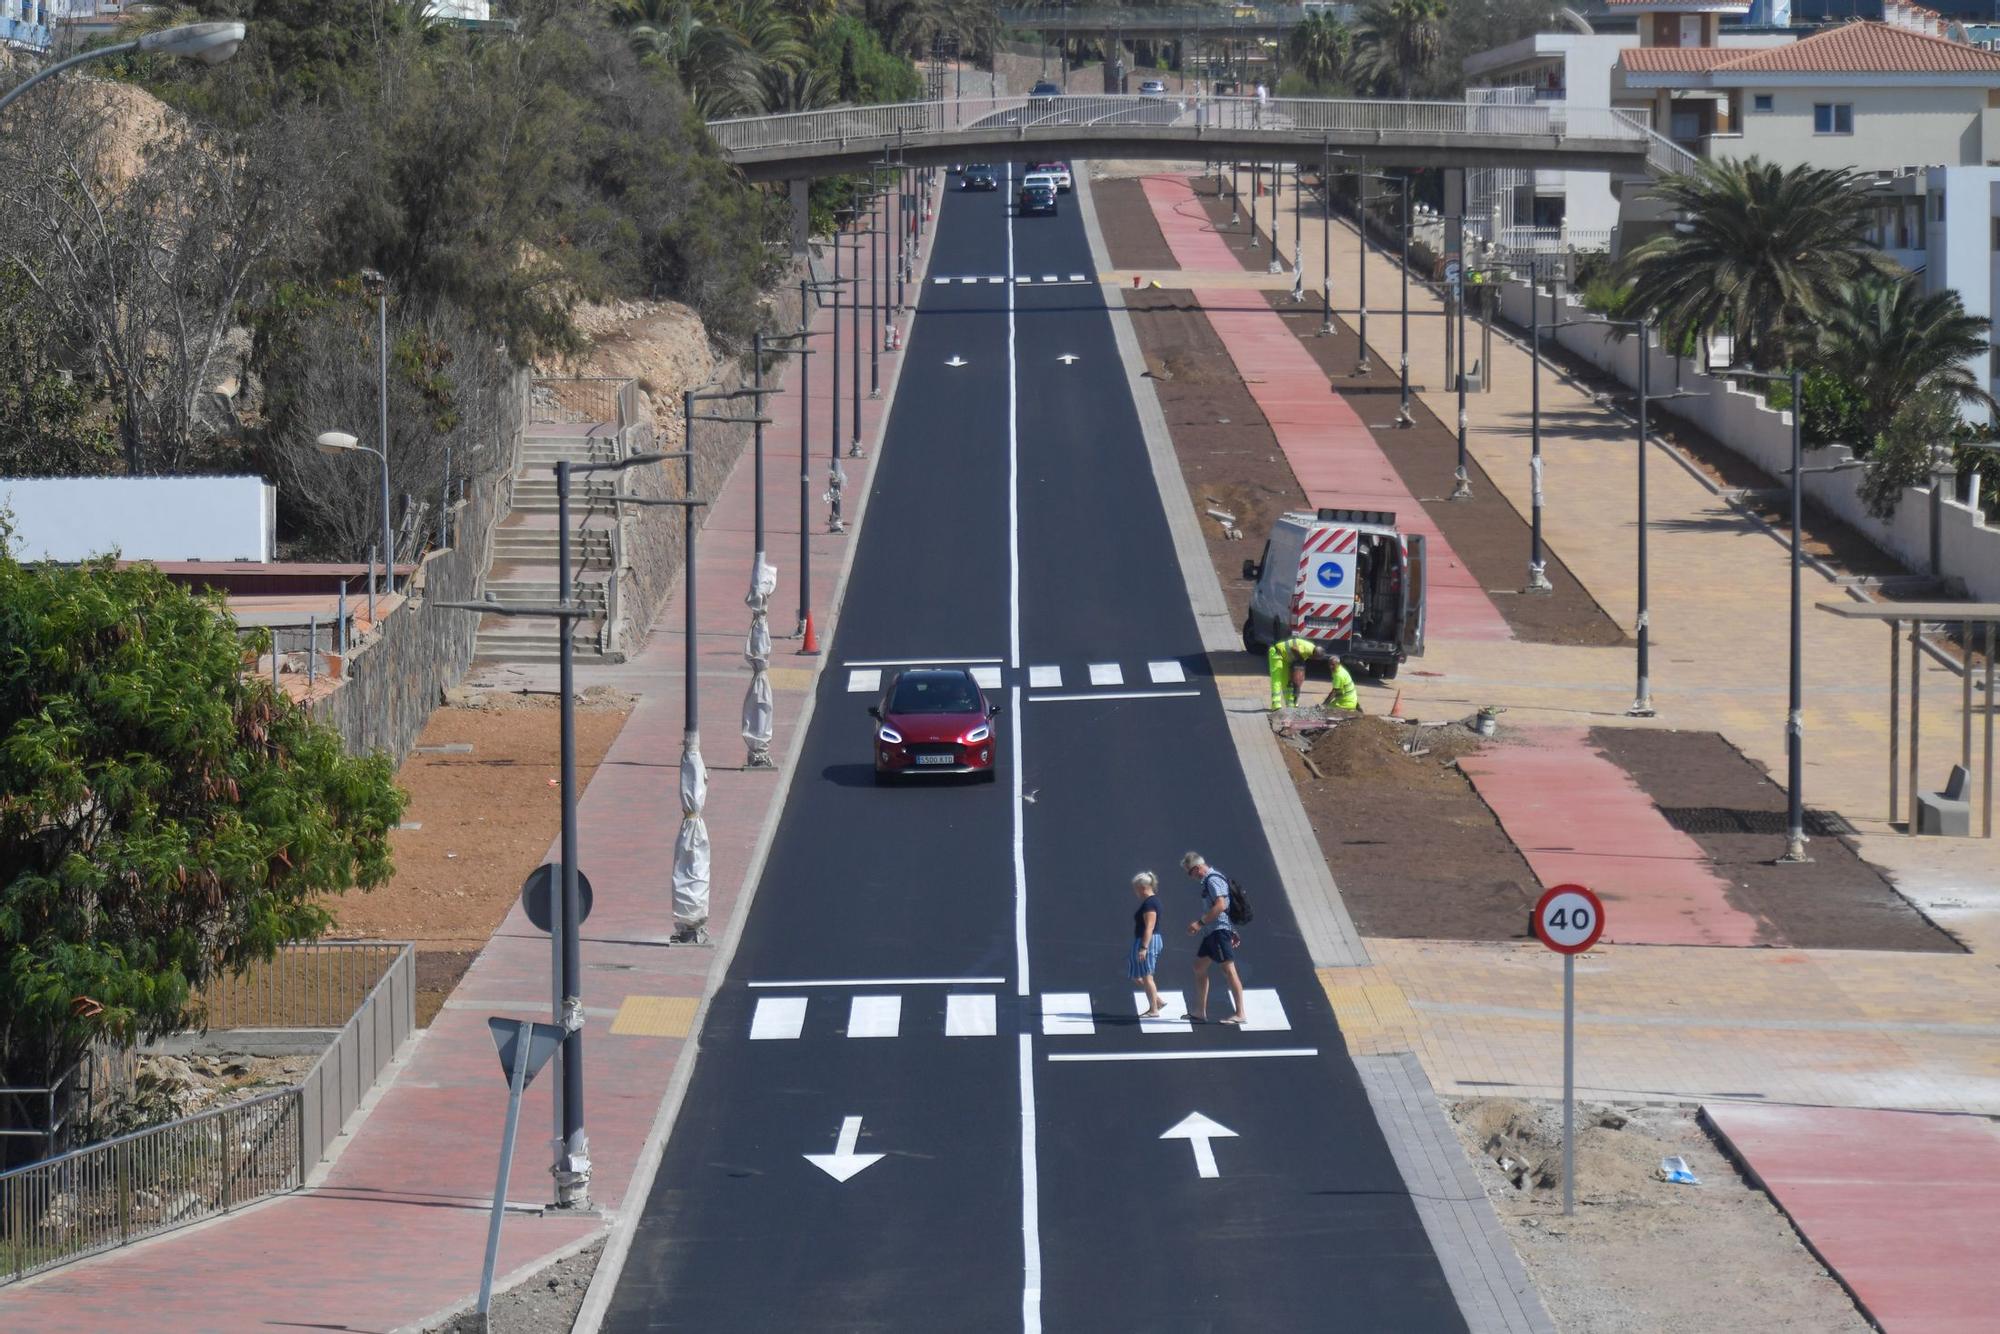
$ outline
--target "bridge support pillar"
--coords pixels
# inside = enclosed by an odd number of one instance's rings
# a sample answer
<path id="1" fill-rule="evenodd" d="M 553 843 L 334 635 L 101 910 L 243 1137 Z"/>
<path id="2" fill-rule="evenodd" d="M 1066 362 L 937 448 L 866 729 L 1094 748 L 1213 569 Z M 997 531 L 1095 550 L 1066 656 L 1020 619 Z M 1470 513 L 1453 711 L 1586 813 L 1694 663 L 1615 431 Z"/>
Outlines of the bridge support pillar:
<path id="1" fill-rule="evenodd" d="M 791 209 L 790 245 L 792 259 L 803 260 L 808 253 L 810 241 L 810 220 L 809 195 L 811 182 L 806 179 L 794 179 L 787 183 Z"/>

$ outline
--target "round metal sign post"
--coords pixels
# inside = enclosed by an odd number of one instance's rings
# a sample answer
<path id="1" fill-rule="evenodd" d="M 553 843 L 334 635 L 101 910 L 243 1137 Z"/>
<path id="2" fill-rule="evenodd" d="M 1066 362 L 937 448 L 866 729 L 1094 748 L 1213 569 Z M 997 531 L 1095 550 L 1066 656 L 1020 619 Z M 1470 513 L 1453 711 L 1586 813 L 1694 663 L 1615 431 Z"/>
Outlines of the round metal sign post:
<path id="1" fill-rule="evenodd" d="M 1604 907 L 1596 893 L 1581 885 L 1567 884 L 1549 888 L 1536 904 L 1532 919 L 1535 935 L 1549 948 L 1564 956 L 1563 1019 L 1563 1214 L 1570 1217 L 1574 1212 L 1574 959 L 1597 942 L 1604 930 Z"/>

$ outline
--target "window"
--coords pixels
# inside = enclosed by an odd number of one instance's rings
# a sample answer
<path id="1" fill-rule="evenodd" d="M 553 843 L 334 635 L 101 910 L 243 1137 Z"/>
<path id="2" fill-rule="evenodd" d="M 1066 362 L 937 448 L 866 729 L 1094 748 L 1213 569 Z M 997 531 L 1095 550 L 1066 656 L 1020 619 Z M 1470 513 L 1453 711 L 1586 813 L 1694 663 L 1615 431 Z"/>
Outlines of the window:
<path id="1" fill-rule="evenodd" d="M 1992 219 L 1992 227 L 1993 237 L 1992 242 L 1993 248 L 1996 252 L 2000 252 L 2000 217 L 1996 217 Z"/>
<path id="2" fill-rule="evenodd" d="M 1837 134 L 1844 135 L 1853 133 L 1853 104 L 1822 104 L 1814 104 L 1814 133 L 1822 135 Z"/>
<path id="3" fill-rule="evenodd" d="M 1774 108 L 1774 95 L 1766 94 L 1753 95 L 1753 112 L 1772 112 Z"/>

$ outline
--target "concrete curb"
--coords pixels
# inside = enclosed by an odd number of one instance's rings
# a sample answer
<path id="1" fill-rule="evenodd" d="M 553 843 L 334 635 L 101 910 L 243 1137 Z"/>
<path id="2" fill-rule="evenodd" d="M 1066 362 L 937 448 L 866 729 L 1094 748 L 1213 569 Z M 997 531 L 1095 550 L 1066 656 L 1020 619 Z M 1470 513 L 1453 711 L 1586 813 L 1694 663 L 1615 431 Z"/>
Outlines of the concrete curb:
<path id="1" fill-rule="evenodd" d="M 597 1334 L 607 1313 L 660 1164 L 699 1055 L 700 1036 L 713 999 L 725 980 L 751 912 L 768 855 L 788 800 L 805 738 L 816 709 L 819 679 L 830 656 L 824 650 L 813 666 L 813 682 L 800 713 L 794 741 L 783 761 L 776 787 L 744 875 L 743 891 L 713 960 L 702 998 L 661 1107 L 643 1148 L 629 1188 L 609 1230 L 605 1245 L 571 1334 Z M 904 349 L 884 377 L 882 405 L 869 447 L 870 485 L 860 489 L 848 527 L 848 540 L 828 607 L 834 614 L 825 641 L 832 642 L 874 487 L 874 469 L 879 463 L 908 349 L 917 332 L 917 305 L 913 297 Z M 927 243 L 908 290 L 920 297 L 935 246 Z M 747 452 L 736 466 L 746 466 Z"/>
<path id="2" fill-rule="evenodd" d="M 1260 711 L 1232 710 L 1224 699 L 1229 731 L 1314 967 L 1367 966 L 1369 959 Z M 1153 382 L 1144 373 L 1144 361 L 1129 320 L 1118 317 L 1125 307 L 1122 288 L 1105 286 L 1114 337 L 1127 374 L 1158 490 L 1205 651 L 1211 655 L 1241 651 L 1241 641 L 1210 559 Z M 1098 273 L 1112 269 L 1092 199 L 1086 163 L 1081 166 L 1073 191 Z"/>

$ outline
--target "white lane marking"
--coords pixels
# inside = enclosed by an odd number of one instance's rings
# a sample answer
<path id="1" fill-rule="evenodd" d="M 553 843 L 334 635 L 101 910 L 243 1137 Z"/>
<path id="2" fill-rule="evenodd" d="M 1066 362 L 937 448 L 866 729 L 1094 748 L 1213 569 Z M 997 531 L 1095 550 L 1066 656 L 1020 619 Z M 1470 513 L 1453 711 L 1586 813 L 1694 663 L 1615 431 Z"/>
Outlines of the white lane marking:
<path id="1" fill-rule="evenodd" d="M 1192 1112 L 1179 1123 L 1162 1133 L 1161 1140 L 1182 1139 L 1189 1141 L 1192 1149 L 1198 1178 L 1217 1178 L 1219 1173 L 1211 1141 L 1215 1138 L 1237 1138 L 1236 1132 L 1198 1112 Z"/>
<path id="2" fill-rule="evenodd" d="M 1107 691 L 1092 693 L 1030 695 L 1030 702 L 1081 701 L 1095 701 L 1133 699 L 1199 698 L 1201 692 L 1194 690 L 1175 691 L 1171 690 L 1143 691 Z"/>
<path id="3" fill-rule="evenodd" d="M 1245 1031 L 1289 1031 L 1291 1026 L 1278 992 L 1274 989 L 1257 988 L 1245 990 L 1246 1013 L 1241 1028 Z"/>
<path id="4" fill-rule="evenodd" d="M 1047 283 L 1054 283 L 1060 281 L 1057 275 L 1050 274 L 1041 276 L 1041 281 Z"/>
<path id="5" fill-rule="evenodd" d="M 749 1036 L 753 1040 L 787 1040 L 800 1038 L 807 1009 L 807 999 L 802 997 L 766 997 L 759 999 L 755 1007 Z"/>
<path id="6" fill-rule="evenodd" d="M 1092 1002 L 1088 993 L 1043 993 L 1041 997 L 1042 1011 L 1042 1031 L 1045 1036 L 1068 1036 L 1093 1034 L 1095 1030 Z"/>
<path id="7" fill-rule="evenodd" d="M 1042 1267 L 1039 1233 L 1037 1142 L 1034 1096 L 1032 1042 L 1031 1036 L 1023 1032 L 1018 1038 L 1019 1082 L 1022 1091 L 1020 1152 L 1023 1169 L 1022 1227 L 1024 1250 L 1024 1274 L 1022 1313 L 1024 1334 L 1041 1334 Z"/>
<path id="8" fill-rule="evenodd" d="M 990 663 L 999 664 L 1005 660 L 997 657 L 958 657 L 948 658 L 934 657 L 888 660 L 855 660 L 843 664 L 849 668 L 914 666 L 919 665 L 969 665 Z"/>
<path id="9" fill-rule="evenodd" d="M 1029 687 L 1034 688 L 1059 688 L 1062 684 L 1061 667 L 1053 665 L 1042 665 L 1029 667 Z"/>
<path id="10" fill-rule="evenodd" d="M 1116 663 L 1093 663 L 1088 668 L 1090 683 L 1094 686 L 1114 686 L 1123 684 L 1122 668 Z"/>
<path id="11" fill-rule="evenodd" d="M 937 277 L 933 279 L 935 284 L 940 285 L 948 285 L 954 280 L 949 277 Z"/>
<path id="12" fill-rule="evenodd" d="M 1002 685 L 1002 675 L 1001 668 L 995 664 L 971 667 L 971 673 L 975 681 L 982 689 L 997 690 Z"/>
<path id="13" fill-rule="evenodd" d="M 804 1154 L 805 1159 L 825 1172 L 837 1182 L 844 1183 L 866 1168 L 881 1160 L 886 1155 L 881 1153 L 855 1153 L 863 1119 L 860 1115 L 843 1117 L 834 1154 Z"/>
<path id="14" fill-rule="evenodd" d="M 1086 281 L 1086 275 L 1079 273 L 1073 273 L 1068 276 L 1068 281 L 1074 283 L 1080 283 Z"/>
<path id="15" fill-rule="evenodd" d="M 1183 684 L 1187 679 L 1184 667 L 1179 661 L 1173 660 L 1149 661 L 1148 670 L 1153 684 Z"/>
<path id="16" fill-rule="evenodd" d="M 1015 284 L 1024 284 L 1033 281 L 1028 275 L 1016 275 L 1013 280 Z"/>
<path id="17" fill-rule="evenodd" d="M 1184 996 L 1181 991 L 1161 991 L 1162 1015 L 1151 1018 L 1143 1017 L 1148 1002 L 1144 992 L 1133 992 L 1135 1013 L 1140 1015 L 1139 1026 L 1143 1032 L 1152 1033 L 1192 1032 L 1192 1024 L 1188 1018 Z"/>
<path id="18" fill-rule="evenodd" d="M 901 1008 L 900 994 L 855 996 L 851 1001 L 847 1032 L 849 1038 L 892 1038 L 898 1036 Z"/>
<path id="19" fill-rule="evenodd" d="M 986 281 L 990 284 L 1001 284 L 1006 280 L 1001 276 L 989 276 Z"/>
<path id="20" fill-rule="evenodd" d="M 1051 1053 L 1045 1058 L 1051 1062 L 1174 1061 L 1180 1060 L 1244 1059 L 1317 1056 L 1320 1050 L 1315 1047 L 1301 1048 L 1275 1048 L 1228 1050 L 1079 1053 Z"/>
<path id="21" fill-rule="evenodd" d="M 996 998 L 992 995 L 951 994 L 947 996 L 946 1036 L 991 1036 L 997 1033 Z"/>
<path id="22" fill-rule="evenodd" d="M 1004 983 L 1004 977 L 925 977 L 749 981 L 746 985 L 751 988 L 856 988 L 946 985 L 999 985 Z"/>
<path id="23" fill-rule="evenodd" d="M 881 671 L 877 669 L 849 670 L 847 687 L 848 693 L 876 692 L 881 688 Z"/>

